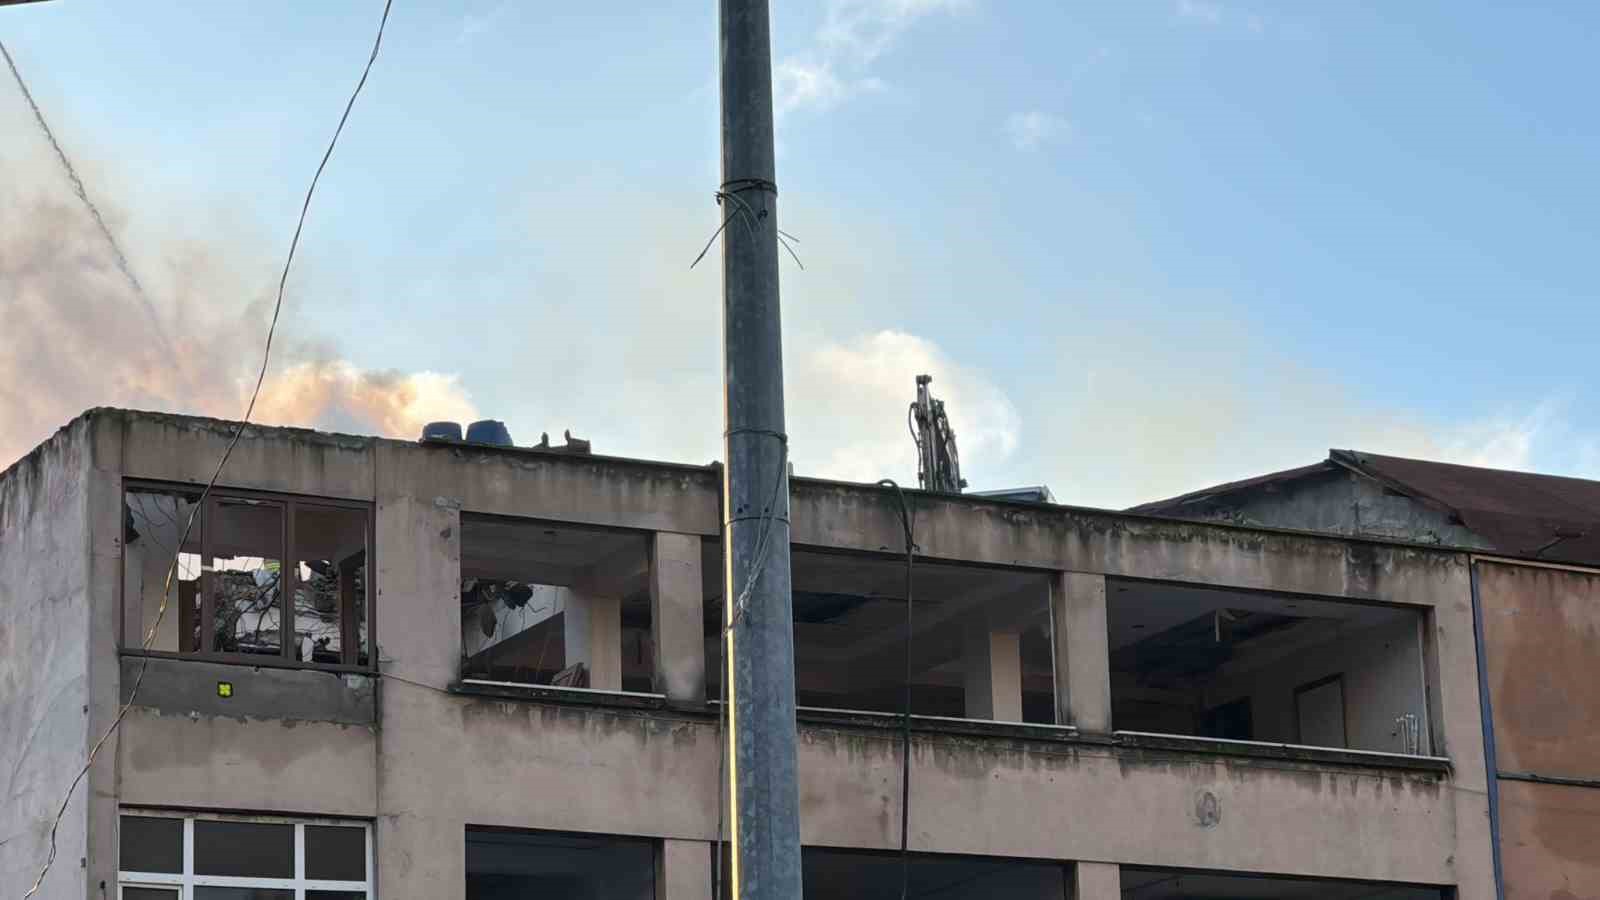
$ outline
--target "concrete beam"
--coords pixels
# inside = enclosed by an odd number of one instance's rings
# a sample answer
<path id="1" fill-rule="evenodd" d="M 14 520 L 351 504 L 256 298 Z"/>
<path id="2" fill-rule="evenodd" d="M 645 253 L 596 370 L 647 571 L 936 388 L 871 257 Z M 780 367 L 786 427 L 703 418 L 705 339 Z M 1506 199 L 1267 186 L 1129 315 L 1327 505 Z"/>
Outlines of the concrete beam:
<path id="1" fill-rule="evenodd" d="M 1070 900 L 1121 900 L 1122 894 L 1120 883 L 1120 867 L 1116 864 L 1092 862 L 1077 862 L 1075 866 L 1071 885 Z"/>
<path id="2" fill-rule="evenodd" d="M 1057 723 L 1077 726 L 1081 731 L 1107 733 L 1112 730 L 1106 599 L 1106 578 L 1102 575 L 1062 572 L 1053 580 L 1051 600 L 1056 677 Z"/>
<path id="3" fill-rule="evenodd" d="M 702 841 L 667 839 L 660 843 L 656 857 L 655 900 L 705 900 L 713 895 L 712 881 L 711 844 Z"/>
<path id="4" fill-rule="evenodd" d="M 706 692 L 706 652 L 702 571 L 702 542 L 699 536 L 656 532 L 652 546 L 649 582 L 655 649 L 655 690 L 665 694 L 669 700 L 695 702 L 704 701 Z"/>
<path id="5" fill-rule="evenodd" d="M 963 645 L 965 714 L 969 718 L 1009 722 L 1022 722 L 1022 693 L 1020 635 L 1012 632 L 996 632 L 983 627 L 969 630 Z"/>
<path id="6" fill-rule="evenodd" d="M 575 592 L 563 616 L 567 665 L 582 661 L 588 670 L 588 687 L 599 690 L 621 690 L 621 644 L 620 599 L 613 595 L 580 594 Z"/>

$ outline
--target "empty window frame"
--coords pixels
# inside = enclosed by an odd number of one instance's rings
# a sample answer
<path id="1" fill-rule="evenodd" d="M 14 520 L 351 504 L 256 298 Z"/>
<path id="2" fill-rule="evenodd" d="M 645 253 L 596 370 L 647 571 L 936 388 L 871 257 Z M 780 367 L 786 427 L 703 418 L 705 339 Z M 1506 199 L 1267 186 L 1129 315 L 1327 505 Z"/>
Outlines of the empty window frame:
<path id="1" fill-rule="evenodd" d="M 214 489 L 201 509 L 199 489 L 131 482 L 125 489 L 123 575 L 124 645 L 127 649 L 276 664 L 370 668 L 372 521 L 368 503 Z"/>
<path id="2" fill-rule="evenodd" d="M 469 827 L 466 832 L 466 900 L 522 900 L 526 898 L 607 898 L 611 900 L 653 900 L 655 896 L 655 841 L 605 835 Z"/>
<path id="3" fill-rule="evenodd" d="M 161 811 L 125 810 L 119 818 L 119 896 L 125 900 L 369 900 L 374 897 L 371 829 L 367 823 L 329 820 L 295 820 L 269 817 L 189 816 Z"/>
<path id="4" fill-rule="evenodd" d="M 1419 609 L 1260 592 L 1238 591 L 1173 583 L 1109 579 L 1107 612 L 1114 727 L 1121 730 L 1422 755 L 1428 752 L 1423 614 Z"/>
<path id="5" fill-rule="evenodd" d="M 1055 718 L 1054 681 L 1051 646 L 1048 573 L 1026 569 L 917 561 L 913 571 L 912 712 L 917 715 L 1053 725 Z M 902 711 L 905 698 L 906 609 L 904 556 L 852 553 L 795 546 L 791 549 L 792 597 L 797 705 L 808 708 L 893 713 Z M 708 694 L 715 697 L 720 689 L 720 640 L 723 611 L 721 547 L 707 540 L 704 549 Z"/>
<path id="6" fill-rule="evenodd" d="M 654 688 L 654 648 L 649 587 L 650 548 L 646 533 L 464 512 L 461 517 L 461 604 L 462 674 L 464 678 L 607 691 L 653 692 Z"/>

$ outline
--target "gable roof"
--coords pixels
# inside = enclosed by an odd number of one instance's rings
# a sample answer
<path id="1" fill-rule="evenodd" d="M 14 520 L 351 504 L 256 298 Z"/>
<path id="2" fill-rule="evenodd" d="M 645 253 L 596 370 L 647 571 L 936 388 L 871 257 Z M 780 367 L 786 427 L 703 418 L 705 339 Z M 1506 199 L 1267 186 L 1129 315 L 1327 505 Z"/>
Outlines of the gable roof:
<path id="1" fill-rule="evenodd" d="M 1490 542 L 1497 550 L 1516 555 L 1575 562 L 1600 562 L 1600 481 L 1524 472 L 1432 462 L 1343 450 L 1332 450 L 1330 460 L 1379 481 L 1401 493 L 1438 504 L 1456 515 L 1467 527 Z"/>
<path id="2" fill-rule="evenodd" d="M 1344 470 L 1375 480 L 1391 490 L 1443 510 L 1489 543 L 1496 551 L 1510 555 L 1579 563 L 1600 564 L 1600 481 L 1435 462 L 1354 451 L 1332 449 L 1327 460 L 1306 466 L 1215 486 L 1131 508 L 1130 512 L 1178 516 L 1210 506 L 1226 506 L 1231 496 L 1262 491 L 1290 491 L 1305 480 Z"/>

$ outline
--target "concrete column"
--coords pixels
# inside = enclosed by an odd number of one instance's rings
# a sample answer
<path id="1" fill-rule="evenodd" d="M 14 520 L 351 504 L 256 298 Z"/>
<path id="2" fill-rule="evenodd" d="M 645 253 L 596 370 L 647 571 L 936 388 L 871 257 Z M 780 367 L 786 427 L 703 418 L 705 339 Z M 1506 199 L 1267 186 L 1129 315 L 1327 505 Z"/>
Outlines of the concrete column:
<path id="1" fill-rule="evenodd" d="M 1105 576 L 1096 574 L 1061 572 L 1052 581 L 1051 610 L 1054 632 L 1055 680 L 1058 723 L 1073 725 L 1085 732 L 1107 733 L 1112 729 Z"/>
<path id="2" fill-rule="evenodd" d="M 711 843 L 688 840 L 664 839 L 659 846 L 656 859 L 655 900 L 705 900 L 713 895 L 712 884 Z"/>
<path id="3" fill-rule="evenodd" d="M 655 650 L 654 671 L 655 689 L 674 701 L 700 702 L 706 698 L 706 667 L 701 542 L 700 536 L 657 532 L 653 541 L 649 579 Z"/>
<path id="4" fill-rule="evenodd" d="M 590 688 L 614 691 L 621 689 L 621 643 L 620 600 L 616 596 L 573 592 L 563 616 L 563 623 L 567 665 L 582 661 L 588 670 Z"/>
<path id="5" fill-rule="evenodd" d="M 1020 634 L 991 631 L 985 626 L 967 629 L 964 646 L 964 675 L 965 715 L 969 718 L 1008 722 L 1022 722 L 1022 692 L 1020 646 Z"/>
<path id="6" fill-rule="evenodd" d="M 1120 885 L 1120 868 L 1118 864 L 1091 862 L 1079 862 L 1075 864 L 1071 884 L 1070 900 L 1121 900 L 1122 895 Z"/>

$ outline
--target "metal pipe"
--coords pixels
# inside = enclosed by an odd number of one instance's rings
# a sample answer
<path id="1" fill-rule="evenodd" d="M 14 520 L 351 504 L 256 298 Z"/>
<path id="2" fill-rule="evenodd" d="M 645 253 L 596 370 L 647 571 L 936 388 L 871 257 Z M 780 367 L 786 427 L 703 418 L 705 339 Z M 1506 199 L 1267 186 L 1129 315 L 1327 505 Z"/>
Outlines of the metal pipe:
<path id="1" fill-rule="evenodd" d="M 1469 559 L 1469 576 L 1476 655 L 1478 687 L 1482 727 L 1491 837 L 1492 862 L 1497 900 L 1505 900 L 1501 845 L 1501 822 L 1498 783 L 1498 769 L 1493 711 L 1488 678 L 1483 616 L 1476 559 Z"/>
<path id="2" fill-rule="evenodd" d="M 767 0 L 719 0 L 719 53 L 723 184 L 717 195 L 727 222 L 723 234 L 725 404 L 724 533 L 724 599 L 729 694 L 729 779 L 733 814 L 731 874 L 733 897 L 751 900 L 800 900 L 802 888 L 797 785 L 793 630 L 791 601 L 789 500 L 782 370 L 769 10 Z"/>

